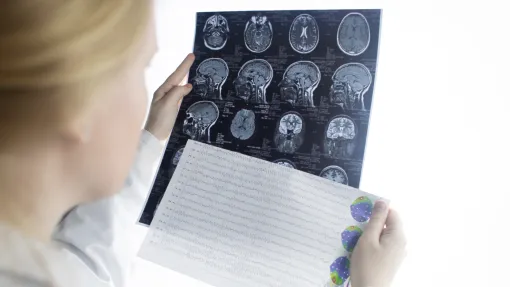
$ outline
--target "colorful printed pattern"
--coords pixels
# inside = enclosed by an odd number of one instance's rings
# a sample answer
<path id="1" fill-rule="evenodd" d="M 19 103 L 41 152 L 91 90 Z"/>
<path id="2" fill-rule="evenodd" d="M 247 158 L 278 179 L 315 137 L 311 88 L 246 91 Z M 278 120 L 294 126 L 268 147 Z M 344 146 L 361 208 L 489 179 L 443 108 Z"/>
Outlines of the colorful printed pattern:
<path id="1" fill-rule="evenodd" d="M 341 233 L 342 243 L 344 247 L 348 252 L 353 252 L 354 248 L 362 234 L 362 230 L 359 227 L 355 226 L 349 226 Z"/>
<path id="2" fill-rule="evenodd" d="M 352 203 L 352 204 L 350 208 L 351 210 L 351 214 L 354 219 L 359 222 L 364 222 L 368 221 L 370 217 L 372 212 L 373 204 L 371 200 L 367 197 L 363 196 L 358 198 Z"/>
<path id="3" fill-rule="evenodd" d="M 330 267 L 330 276 L 333 283 L 337 285 L 341 285 L 345 283 L 350 274 L 350 262 L 348 258 L 344 256 L 337 259 L 336 259 Z"/>
<path id="4" fill-rule="evenodd" d="M 327 285 L 350 287 L 350 262 L 349 257 L 343 256 L 336 259 L 330 266 L 330 275 L 331 281 Z M 364 223 L 368 221 L 372 215 L 373 203 L 367 196 L 360 196 L 350 205 L 351 217 L 358 222 Z M 353 251 L 363 232 L 360 227 L 352 225 L 347 227 L 341 234 L 341 240 L 343 246 L 347 252 L 353 252 Z"/>

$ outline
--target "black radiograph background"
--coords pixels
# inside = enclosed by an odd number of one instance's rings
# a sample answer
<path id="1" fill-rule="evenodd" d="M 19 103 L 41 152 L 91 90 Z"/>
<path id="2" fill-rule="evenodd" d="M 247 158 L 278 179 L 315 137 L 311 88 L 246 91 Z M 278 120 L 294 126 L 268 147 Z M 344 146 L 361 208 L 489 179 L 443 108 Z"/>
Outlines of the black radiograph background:
<path id="1" fill-rule="evenodd" d="M 379 36 L 380 10 L 305 10 L 303 11 L 258 11 L 197 13 L 196 32 L 194 50 L 196 60 L 191 69 L 189 79 L 195 78 L 197 66 L 204 60 L 210 58 L 222 58 L 229 66 L 229 75 L 222 89 L 223 100 L 213 100 L 219 108 L 219 118 L 211 129 L 211 143 L 216 146 L 271 161 L 283 158 L 292 161 L 298 169 L 318 176 L 324 167 L 336 164 L 346 171 L 350 186 L 359 187 L 375 79 Z M 372 83 L 364 97 L 366 110 L 344 110 L 340 107 L 328 106 L 327 100 L 332 82 L 331 78 L 336 69 L 342 65 L 351 62 L 361 63 L 369 69 L 372 76 Z M 172 163 L 172 159 L 177 150 L 185 146 L 189 138 L 182 130 L 187 108 L 194 103 L 205 99 L 191 93 L 183 101 L 169 142 L 155 181 L 140 219 L 140 223 L 150 225 L 157 206 L 169 183 L 175 167 Z M 285 102 L 280 102 L 279 89 L 278 85 L 281 81 L 286 68 L 291 64 L 301 60 L 313 61 L 318 67 L 321 73 L 321 80 L 314 92 L 314 107 L 295 107 Z M 251 59 L 263 59 L 269 62 L 273 69 L 273 79 L 266 91 L 268 104 L 247 103 L 236 97 L 233 83 L 242 65 Z M 325 156 L 323 149 L 323 140 L 328 121 L 336 115 L 347 115 L 354 121 L 357 127 L 356 146 L 353 157 L 348 159 L 332 159 Z M 342 18 L 352 12 L 357 12 L 364 15 L 370 25 L 370 43 L 365 52 L 358 56 L 349 56 L 342 52 L 337 44 L 337 31 Z M 284 154 L 279 152 L 273 144 L 273 140 L 280 116 L 289 111 L 298 112 L 303 118 L 306 132 L 303 144 L 295 154 Z M 308 54 L 299 54 L 292 49 L 289 43 L 289 30 L 292 22 L 299 14 L 311 14 L 315 19 L 319 27 L 319 42 L 314 51 Z M 271 23 L 273 30 L 272 45 L 263 53 L 253 53 L 246 48 L 244 42 L 244 31 L 246 23 L 253 16 L 266 16 Z M 230 31 L 228 41 L 223 49 L 216 51 L 209 50 L 204 44 L 202 33 L 206 20 L 214 14 L 221 14 L 227 19 Z M 256 126 L 254 136 L 244 141 L 234 138 L 230 131 L 231 122 L 237 112 L 243 108 L 251 110 L 256 114 Z"/>

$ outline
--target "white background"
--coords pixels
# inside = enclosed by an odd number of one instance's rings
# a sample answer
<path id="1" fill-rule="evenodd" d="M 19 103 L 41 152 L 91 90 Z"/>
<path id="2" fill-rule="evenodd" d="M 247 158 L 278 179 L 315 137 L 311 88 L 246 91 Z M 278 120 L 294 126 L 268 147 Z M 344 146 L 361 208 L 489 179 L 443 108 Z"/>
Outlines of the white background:
<path id="1" fill-rule="evenodd" d="M 510 190 L 507 180 L 510 176 L 509 160 L 510 108 L 509 92 L 510 14 L 486 1 L 439 2 L 421 1 L 304 1 L 259 0 L 255 1 L 168 1 L 160 0 L 156 5 L 159 51 L 147 73 L 147 82 L 150 92 L 154 90 L 175 68 L 186 54 L 192 51 L 195 27 L 195 12 L 201 11 L 379 8 L 383 9 L 379 55 L 373 105 L 362 179 L 361 189 L 392 199 L 393 205 L 403 216 L 408 237 L 408 256 L 394 283 L 394 287 L 447 286 L 510 286 L 508 275 L 510 271 L 508 245 L 510 241 L 510 210 L 507 206 Z M 138 258 L 134 265 L 130 286 L 209 286 L 191 278 L 160 267 Z M 138 233 L 133 236 L 141 243 L 147 228 L 138 227 Z"/>

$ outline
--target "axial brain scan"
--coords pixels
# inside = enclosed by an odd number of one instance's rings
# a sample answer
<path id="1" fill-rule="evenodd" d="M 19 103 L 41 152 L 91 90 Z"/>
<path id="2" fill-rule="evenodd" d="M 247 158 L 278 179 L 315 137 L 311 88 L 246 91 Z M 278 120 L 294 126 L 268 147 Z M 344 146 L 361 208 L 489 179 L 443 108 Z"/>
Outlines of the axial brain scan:
<path id="1" fill-rule="evenodd" d="M 333 83 L 331 87 L 329 96 L 331 105 L 340 106 L 345 109 L 350 110 L 366 110 L 364 102 L 364 96 L 370 87 L 372 80 L 371 74 L 367 67 L 360 63 L 348 63 L 339 67 L 332 76 Z"/>
<path id="2" fill-rule="evenodd" d="M 232 135 L 236 138 L 242 140 L 246 140 L 250 138 L 254 134 L 255 130 L 255 114 L 252 110 L 243 109 L 237 112 L 232 121 L 230 128 Z"/>
<path id="3" fill-rule="evenodd" d="M 252 16 L 250 20 L 246 24 L 244 35 L 245 44 L 248 50 L 255 53 L 259 53 L 263 52 L 268 49 L 271 44 L 273 36 L 273 31 L 271 23 L 266 16 Z"/>
<path id="4" fill-rule="evenodd" d="M 330 180 L 336 182 L 346 185 L 348 184 L 348 180 L 347 173 L 342 168 L 338 166 L 333 165 L 327 167 L 322 170 L 319 176 Z"/>
<path id="5" fill-rule="evenodd" d="M 222 87 L 228 77 L 229 71 L 227 64 L 224 60 L 217 58 L 209 58 L 200 63 L 198 67 L 196 72 L 196 76 L 191 80 L 193 87 L 193 93 L 199 95 L 203 98 L 208 99 L 222 99 L 221 93 Z"/>
<path id="6" fill-rule="evenodd" d="M 368 22 L 366 18 L 362 14 L 358 13 L 350 13 L 344 17 L 340 24 L 338 28 L 337 35 L 337 43 L 339 48 L 346 54 L 352 56 L 357 56 L 361 54 L 368 48 L 370 40 L 370 30 Z"/>
<path id="7" fill-rule="evenodd" d="M 237 97 L 241 98 L 247 102 L 260 103 L 267 104 L 266 95 L 266 90 L 270 83 L 273 77 L 273 70 L 271 66 L 267 61 L 260 59 L 255 59 L 247 62 L 243 65 L 239 71 L 238 76 L 234 81 L 234 85 Z"/>
<path id="8" fill-rule="evenodd" d="M 324 143 L 324 147 L 326 155 L 332 158 L 338 159 L 342 159 L 351 158 L 354 153 L 355 147 L 355 141 L 357 134 L 357 128 L 353 120 L 346 116 L 337 116 L 332 119 L 329 122 L 326 129 Z"/>
<path id="9" fill-rule="evenodd" d="M 204 43 L 206 47 L 212 50 L 220 50 L 225 46 L 229 36 L 229 27 L 226 18 L 219 14 L 215 14 L 207 19 L 203 31 L 203 35 Z"/>
<path id="10" fill-rule="evenodd" d="M 184 147 L 176 151 L 176 152 L 172 160 L 172 164 L 176 166 L 178 163 L 181 157 L 184 150 Z"/>
<path id="11" fill-rule="evenodd" d="M 318 44 L 319 40 L 319 28 L 315 18 L 308 14 L 301 14 L 295 18 L 291 25 L 289 33 L 289 42 L 292 48 L 297 52 L 302 54 L 306 54 L 311 52 L 315 49 Z"/>
<path id="12" fill-rule="evenodd" d="M 211 127 L 215 124 L 219 116 L 219 112 L 218 108 L 214 102 L 208 101 L 200 101 L 191 105 L 186 112 L 186 118 L 183 124 L 183 132 L 187 135 L 193 140 L 210 143 L 210 131 Z"/>
<path id="13" fill-rule="evenodd" d="M 293 169 L 296 169 L 296 167 L 290 160 L 284 159 L 278 159 L 274 161 L 272 162 L 277 164 Z"/>
<path id="14" fill-rule="evenodd" d="M 305 128 L 304 122 L 302 117 L 296 112 L 287 112 L 282 116 L 277 125 L 274 142 L 278 150 L 283 153 L 293 153 L 297 151 L 301 146 L 304 140 Z"/>
<path id="15" fill-rule="evenodd" d="M 317 87 L 321 79 L 321 72 L 315 63 L 308 61 L 298 61 L 289 66 L 284 73 L 282 81 L 279 86 L 282 100 L 288 102 L 293 105 L 302 106 L 314 107 L 313 96 L 314 91 Z"/>

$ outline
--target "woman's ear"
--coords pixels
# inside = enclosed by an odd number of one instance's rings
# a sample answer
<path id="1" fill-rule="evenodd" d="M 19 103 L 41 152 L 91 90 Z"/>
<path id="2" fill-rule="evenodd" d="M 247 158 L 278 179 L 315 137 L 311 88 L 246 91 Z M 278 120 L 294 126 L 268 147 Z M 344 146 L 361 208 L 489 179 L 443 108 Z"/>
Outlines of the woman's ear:
<path id="1" fill-rule="evenodd" d="M 91 137 L 93 132 L 93 129 L 96 123 L 96 117 L 94 117 L 94 108 L 89 108 L 72 118 L 68 121 L 62 124 L 59 130 L 59 137 L 63 142 L 67 146 L 73 146 L 85 144 L 91 141 Z"/>

